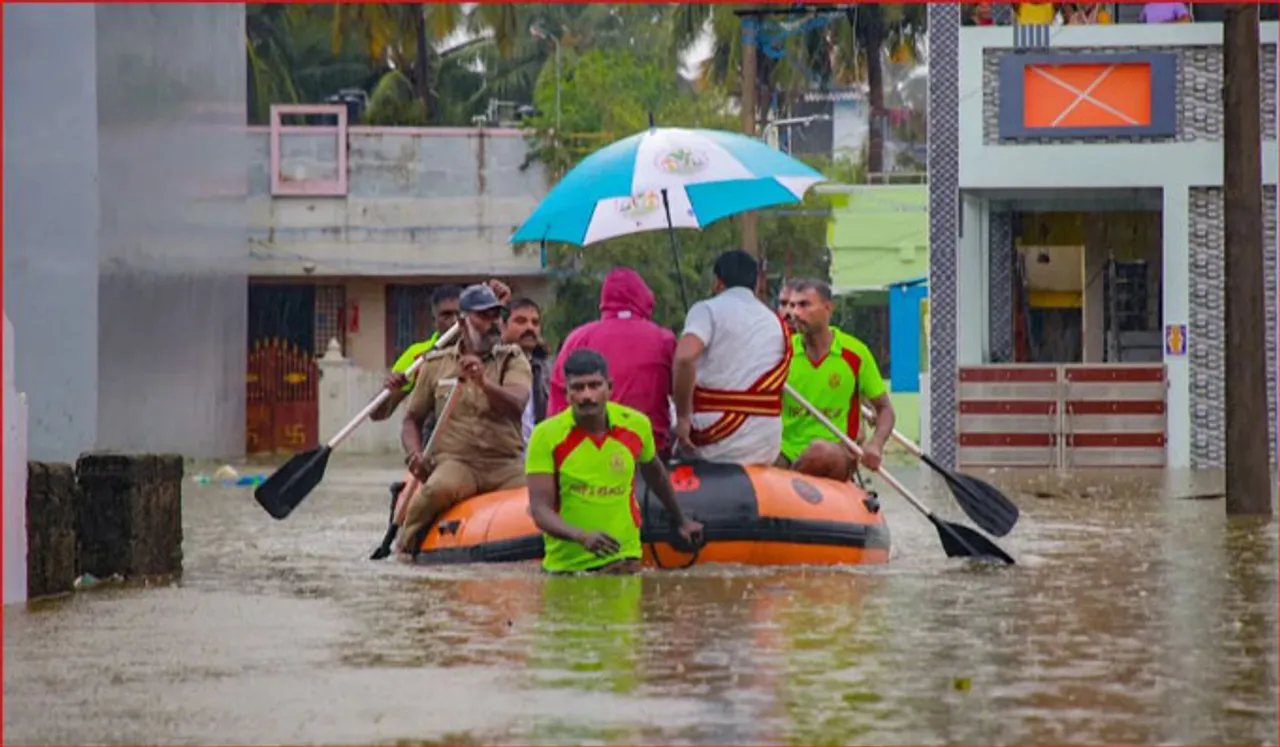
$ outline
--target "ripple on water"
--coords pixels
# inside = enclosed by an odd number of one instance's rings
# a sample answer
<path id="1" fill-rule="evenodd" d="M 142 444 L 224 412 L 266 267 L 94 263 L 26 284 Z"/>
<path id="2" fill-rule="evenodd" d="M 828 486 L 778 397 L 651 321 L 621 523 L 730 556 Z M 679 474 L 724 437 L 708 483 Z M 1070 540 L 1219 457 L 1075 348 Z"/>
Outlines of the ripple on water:
<path id="1" fill-rule="evenodd" d="M 1067 476 L 999 472 L 980 476 L 1008 488 L 1024 513 L 1014 533 L 997 541 L 1021 563 L 1010 569 L 944 558 L 935 528 L 885 490 L 880 492 L 895 544 L 891 565 L 872 569 L 763 569 L 706 567 L 626 578 L 546 578 L 535 567 L 417 568 L 366 560 L 385 528 L 387 470 L 371 473 L 338 462 L 317 491 L 286 522 L 269 519 L 243 490 L 192 487 L 185 496 L 186 573 L 179 584 L 159 589 L 108 589 L 5 614 L 5 736 L 13 742 L 558 743 L 1147 743 L 1260 743 L 1276 739 L 1276 525 L 1224 521 L 1220 502 L 1168 500 L 1190 489 L 1184 480 L 1145 474 Z M 937 484 L 920 491 L 943 518 L 968 523 Z M 902 468 L 900 477 L 919 483 L 923 476 Z"/>

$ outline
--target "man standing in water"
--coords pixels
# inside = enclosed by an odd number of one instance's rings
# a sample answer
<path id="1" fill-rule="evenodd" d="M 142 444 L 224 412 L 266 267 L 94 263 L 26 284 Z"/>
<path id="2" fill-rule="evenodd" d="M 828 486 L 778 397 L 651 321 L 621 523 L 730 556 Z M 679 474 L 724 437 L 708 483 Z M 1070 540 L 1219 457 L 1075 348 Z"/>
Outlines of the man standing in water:
<path id="1" fill-rule="evenodd" d="M 847 435 L 857 442 L 861 420 L 861 403 L 867 400 L 875 411 L 875 431 L 862 446 L 864 466 L 873 471 L 879 469 L 885 444 L 893 432 L 895 416 L 886 385 L 870 350 L 862 341 L 829 325 L 834 305 L 829 284 L 816 280 L 800 280 L 793 283 L 790 311 L 797 333 L 792 337 L 793 353 L 788 382 L 797 392 L 835 424 L 843 424 Z M 839 443 L 839 439 L 790 396 L 784 398 L 782 457 L 790 464 L 802 470 L 804 453 L 816 442 Z M 851 473 L 858 464 L 850 456 Z"/>
<path id="2" fill-rule="evenodd" d="M 525 484 L 521 461 L 524 443 L 520 430 L 521 417 L 530 395 L 531 367 L 519 346 L 501 343 L 499 326 L 502 304 L 489 285 L 471 285 L 460 296 L 460 332 L 457 342 L 427 354 L 402 424 L 402 442 L 410 471 L 424 484 L 409 499 L 397 542 L 401 557 L 416 554 L 426 530 L 443 513 L 457 503 L 481 493 L 517 487 Z M 423 458 L 422 426 L 429 415 L 444 416 L 443 408 L 455 386 L 458 390 L 447 422 L 437 422 L 433 453 Z"/>
<path id="3" fill-rule="evenodd" d="M 705 460 L 772 466 L 780 453 L 782 396 L 792 351 L 784 321 L 755 296 L 759 269 L 755 259 L 741 250 L 723 252 L 715 263 L 714 297 L 694 304 L 687 314 L 684 331 L 677 345 L 673 388 L 677 417 L 677 437 L 683 449 Z"/>
<path id="4" fill-rule="evenodd" d="M 701 523 L 685 517 L 676 501 L 668 473 L 657 456 L 651 423 L 643 413 L 610 400 L 611 384 L 606 359 L 593 349 L 579 348 L 569 355 L 563 365 L 565 393 L 571 408 L 535 426 L 527 451 L 525 470 L 533 520 L 544 535 L 544 570 L 555 573 L 594 571 L 616 573 L 635 573 L 641 566 L 641 512 L 635 496 L 635 474 L 638 468 L 646 484 L 662 502 L 685 542 L 697 543 L 702 529 Z"/>

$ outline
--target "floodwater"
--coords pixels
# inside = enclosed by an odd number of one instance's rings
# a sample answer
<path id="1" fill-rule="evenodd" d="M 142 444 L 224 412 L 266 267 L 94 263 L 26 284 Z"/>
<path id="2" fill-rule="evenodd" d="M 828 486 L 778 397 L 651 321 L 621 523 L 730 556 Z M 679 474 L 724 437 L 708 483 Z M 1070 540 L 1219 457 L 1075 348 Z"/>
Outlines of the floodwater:
<path id="1" fill-rule="evenodd" d="M 248 488 L 186 487 L 186 572 L 178 583 L 147 588 L 100 587 L 59 600 L 4 610 L 4 740 L 9 743 L 457 743 L 1138 744 L 1275 744 L 1277 740 L 1277 524 L 1224 518 L 1223 500 L 1185 498 L 1214 491 L 1222 477 L 1115 471 L 1071 476 L 980 473 L 1008 489 L 1024 513 L 1013 533 L 997 541 L 1021 563 L 1004 569 L 944 558 L 936 531 L 904 502 L 880 489 L 895 547 L 890 565 L 872 570 L 702 568 L 624 578 L 546 578 L 530 567 L 419 568 L 366 560 L 385 529 L 387 489 L 398 472 L 336 458 L 323 485 L 286 521 L 273 521 L 254 503 Z M 921 495 L 942 517 L 966 521 L 940 487 L 929 484 Z M 929 482 L 913 465 L 895 470 L 909 484 Z"/>

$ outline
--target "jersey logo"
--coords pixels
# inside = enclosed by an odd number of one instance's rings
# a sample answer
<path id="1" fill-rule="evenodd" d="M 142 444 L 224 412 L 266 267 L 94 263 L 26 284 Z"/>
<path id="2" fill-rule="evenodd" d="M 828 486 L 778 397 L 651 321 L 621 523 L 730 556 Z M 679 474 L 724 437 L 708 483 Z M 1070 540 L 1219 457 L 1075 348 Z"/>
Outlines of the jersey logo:
<path id="1" fill-rule="evenodd" d="M 616 472 L 620 473 L 625 472 L 626 466 L 622 456 L 618 454 L 613 454 L 610 461 L 611 468 Z"/>
<path id="2" fill-rule="evenodd" d="M 837 373 L 832 373 L 828 381 L 829 387 L 832 389 L 836 389 L 840 387 L 841 381 L 841 376 Z"/>

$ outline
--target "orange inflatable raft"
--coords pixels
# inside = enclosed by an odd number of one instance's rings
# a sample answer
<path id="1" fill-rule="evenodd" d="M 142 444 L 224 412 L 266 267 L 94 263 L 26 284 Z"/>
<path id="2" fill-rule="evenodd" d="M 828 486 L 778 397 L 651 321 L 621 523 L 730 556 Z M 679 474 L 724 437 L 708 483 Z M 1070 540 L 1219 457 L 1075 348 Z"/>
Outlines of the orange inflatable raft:
<path id="1" fill-rule="evenodd" d="M 641 510 L 644 559 L 646 566 L 676 569 L 709 562 L 764 566 L 884 564 L 889 560 L 890 534 L 876 498 L 852 483 L 812 477 L 785 469 L 690 461 L 670 468 L 677 498 L 684 512 L 704 524 L 704 544 L 697 548 L 687 547 L 675 533 L 660 500 L 640 481 L 635 494 Z M 442 516 L 426 535 L 417 559 L 420 564 L 448 564 L 536 561 L 543 556 L 543 540 L 531 517 L 525 488 L 484 494 L 461 503 Z"/>

